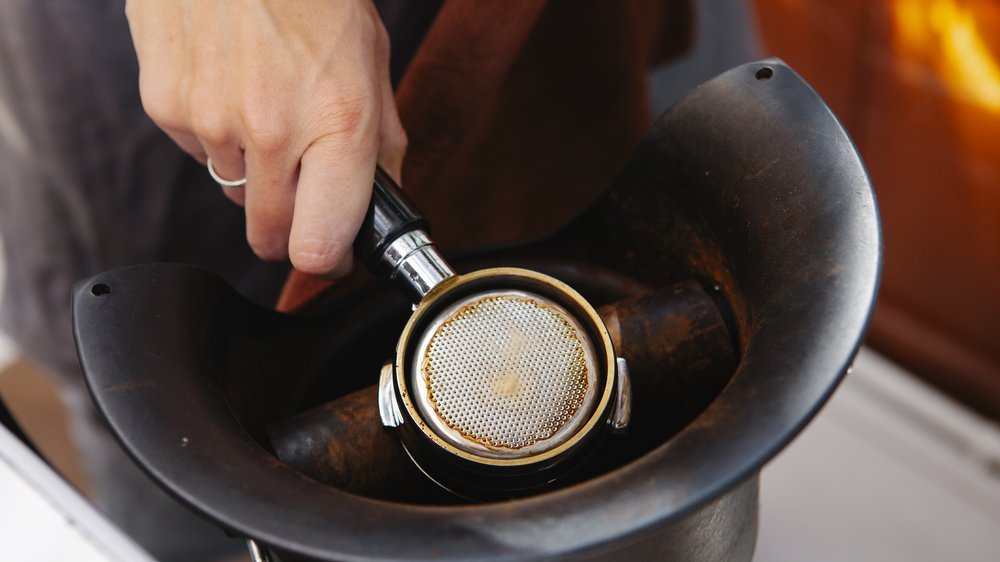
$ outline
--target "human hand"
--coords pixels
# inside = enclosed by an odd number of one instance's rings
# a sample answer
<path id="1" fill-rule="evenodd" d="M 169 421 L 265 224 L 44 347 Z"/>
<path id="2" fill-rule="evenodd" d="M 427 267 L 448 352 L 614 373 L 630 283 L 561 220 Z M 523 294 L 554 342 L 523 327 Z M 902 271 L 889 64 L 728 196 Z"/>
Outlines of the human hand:
<path id="1" fill-rule="evenodd" d="M 389 40 L 371 0 L 256 0 L 127 0 L 126 12 L 140 65 L 140 93 L 145 111 L 180 147 L 204 164 L 209 156 L 218 175 L 229 180 L 246 177 L 246 188 L 222 188 L 228 197 L 245 208 L 247 241 L 263 260 L 289 259 L 300 271 L 332 277 L 345 275 L 351 268 L 352 243 L 368 207 L 376 161 L 398 180 L 407 140 L 397 113 L 389 78 Z"/>

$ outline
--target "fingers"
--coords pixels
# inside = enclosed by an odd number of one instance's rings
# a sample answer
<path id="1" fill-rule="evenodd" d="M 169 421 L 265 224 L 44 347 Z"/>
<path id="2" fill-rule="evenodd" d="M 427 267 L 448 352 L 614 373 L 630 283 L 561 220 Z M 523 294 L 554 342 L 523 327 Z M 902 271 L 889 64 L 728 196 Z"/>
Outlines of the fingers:
<path id="1" fill-rule="evenodd" d="M 289 255 L 289 237 L 295 205 L 298 161 L 297 154 L 287 147 L 263 143 L 258 139 L 248 135 L 249 140 L 245 151 L 247 182 L 245 189 L 246 227 L 247 241 L 255 253 L 263 259 L 276 261 L 287 259 Z"/>
<path id="2" fill-rule="evenodd" d="M 218 178 L 227 181 L 237 181 L 246 177 L 244 162 L 244 155 L 235 133 L 227 133 L 221 142 L 204 135 L 198 135 L 207 157 L 211 157 L 213 171 Z M 207 165 L 207 158 L 205 164 Z"/>
<path id="3" fill-rule="evenodd" d="M 407 142 L 396 108 L 389 76 L 389 39 L 370 1 L 337 2 L 304 0 L 293 9 L 281 3 L 173 2 L 130 0 L 126 11 L 140 63 L 140 92 L 146 112 L 180 147 L 205 165 L 209 157 L 217 177 L 227 180 L 247 179 L 244 188 L 220 188 L 229 199 L 246 207 L 247 242 L 260 257 L 271 260 L 289 259 L 301 271 L 327 276 L 345 275 L 350 268 L 352 243 L 368 207 L 376 161 L 380 161 L 390 175 L 399 179 Z"/>
<path id="4" fill-rule="evenodd" d="M 346 143 L 341 138 L 327 137 L 311 145 L 302 156 L 289 247 L 291 262 L 299 271 L 329 277 L 340 277 L 350 272 L 353 241 L 368 208 L 377 156 L 376 124 L 372 123 L 364 136 L 356 137 L 357 143 Z"/>
<path id="5" fill-rule="evenodd" d="M 229 181 L 238 181 L 247 177 L 244 162 L 244 155 L 238 144 L 234 143 L 206 145 L 206 154 L 211 160 L 211 168 L 218 178 Z M 245 189 L 247 184 L 240 186 L 226 186 L 220 182 L 220 186 L 225 196 L 238 205 L 245 206 Z M 205 161 L 206 167 L 209 162 Z"/>
<path id="6" fill-rule="evenodd" d="M 232 187 L 220 186 L 224 196 L 237 205 L 241 207 L 246 207 L 246 185 L 239 187 Z"/>
<path id="7" fill-rule="evenodd" d="M 217 64 L 211 64 L 206 67 L 199 67 L 183 98 L 186 120 L 192 132 L 204 149 L 207 158 L 211 159 L 211 173 L 225 195 L 240 206 L 244 204 L 245 195 L 244 186 L 227 186 L 224 182 L 238 182 L 246 178 L 243 149 L 244 136 L 242 128 L 237 117 L 235 100 L 225 97 L 219 87 L 219 82 L 227 80 L 224 68 Z M 197 49 L 192 55 L 193 59 L 199 56 L 213 60 L 220 60 L 225 58 L 212 53 L 202 54 Z M 213 78 L 202 78 L 206 75 Z"/>
<path id="8" fill-rule="evenodd" d="M 357 56 L 374 64 L 357 67 L 352 77 L 342 76 L 329 86 L 335 102 L 308 108 L 302 116 L 309 120 L 312 140 L 302 154 L 296 191 L 294 212 L 289 241 L 289 255 L 293 266 L 303 272 L 328 277 L 339 277 L 348 274 L 352 265 L 352 245 L 369 205 L 376 162 L 379 158 L 387 95 L 394 116 L 395 110 L 391 89 L 388 85 L 388 38 L 376 15 L 376 37 L 371 47 L 361 49 Z M 402 161 L 401 155 L 394 164 L 397 175 Z M 398 142 L 399 134 L 392 137 Z"/>
<path id="9" fill-rule="evenodd" d="M 218 179 L 232 182 L 247 178 L 244 162 L 244 153 L 240 146 L 239 135 L 233 126 L 227 126 L 217 133 L 196 130 L 199 141 L 204 148 L 207 159 L 204 163 L 208 165 L 207 157 L 211 159 L 211 170 Z M 245 205 L 245 186 L 227 186 L 220 182 L 219 184 L 224 194 L 231 200 L 241 206 Z"/>

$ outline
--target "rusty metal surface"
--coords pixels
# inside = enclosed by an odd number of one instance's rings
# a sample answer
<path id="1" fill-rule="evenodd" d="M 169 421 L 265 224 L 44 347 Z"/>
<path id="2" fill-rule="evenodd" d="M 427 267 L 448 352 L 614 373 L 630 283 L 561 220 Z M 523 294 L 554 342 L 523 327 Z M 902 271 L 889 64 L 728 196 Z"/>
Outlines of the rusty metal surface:
<path id="1" fill-rule="evenodd" d="M 336 488 L 373 498 L 418 503 L 459 503 L 454 498 L 424 477 L 406 455 L 397 438 L 383 429 L 379 421 L 376 400 L 377 388 L 373 386 L 346 395 L 319 407 L 278 422 L 268 427 L 268 437 L 277 457 L 302 473 Z"/>
<path id="2" fill-rule="evenodd" d="M 74 328 L 84 374 L 100 411 L 132 458 L 169 492 L 221 525 L 289 553 L 318 560 L 422 559 L 457 560 L 579 559 L 587 555 L 612 559 L 631 545 L 671 537 L 677 559 L 708 560 L 727 556 L 704 548 L 707 540 L 730 541 L 755 525 L 753 517 L 723 518 L 707 533 L 673 535 L 697 513 L 732 498 L 816 413 L 844 374 L 864 334 L 877 287 L 881 241 L 872 189 L 851 141 L 818 96 L 787 65 L 773 59 L 740 66 L 699 87 L 658 119 L 618 180 L 592 209 L 546 241 L 479 256 L 493 266 L 554 256 L 611 270 L 654 288 L 690 279 L 719 288 L 735 319 L 740 361 L 732 378 L 701 414 L 668 440 L 629 463 L 561 489 L 512 501 L 476 505 L 440 506 L 380 501 L 322 484 L 277 459 L 265 446 L 263 426 L 372 384 L 395 339 L 385 336 L 407 318 L 407 306 L 375 288 L 330 305 L 313 318 L 286 316 L 254 308 L 209 273 L 180 265 L 147 266 L 104 273 L 79 284 L 74 293 Z M 106 284 L 111 292 L 91 293 L 92 284 Z M 580 290 L 598 306 L 621 298 L 597 299 Z M 730 559 L 749 558 L 746 548 L 734 552 Z"/>
<path id="3" fill-rule="evenodd" d="M 734 328 L 728 324 L 716 302 L 698 282 L 687 280 L 662 289 L 600 308 L 599 312 L 607 325 L 616 327 L 612 335 L 618 355 L 627 359 L 631 375 L 633 404 L 631 429 L 625 439 L 609 440 L 610 450 L 604 456 L 614 460 L 613 466 L 618 466 L 638 457 L 666 441 L 701 414 L 722 390 L 736 369 L 738 356 L 732 335 Z"/>

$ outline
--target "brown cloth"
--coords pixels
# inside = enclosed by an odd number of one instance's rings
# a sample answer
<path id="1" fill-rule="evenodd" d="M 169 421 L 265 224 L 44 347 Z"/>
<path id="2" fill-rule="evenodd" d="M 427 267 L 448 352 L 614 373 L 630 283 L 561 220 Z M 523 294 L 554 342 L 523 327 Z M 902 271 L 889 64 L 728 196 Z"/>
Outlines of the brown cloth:
<path id="1" fill-rule="evenodd" d="M 647 76 L 651 67 L 680 53 L 691 44 L 692 14 L 689 0 L 521 0 L 514 2 L 467 0 L 446 0 L 398 86 L 397 105 L 410 142 L 402 177 L 403 187 L 431 221 L 435 241 L 446 250 L 541 236 L 568 221 L 612 181 L 651 122 Z M 277 307 L 283 310 L 298 310 L 331 286 L 331 282 L 292 271 Z"/>

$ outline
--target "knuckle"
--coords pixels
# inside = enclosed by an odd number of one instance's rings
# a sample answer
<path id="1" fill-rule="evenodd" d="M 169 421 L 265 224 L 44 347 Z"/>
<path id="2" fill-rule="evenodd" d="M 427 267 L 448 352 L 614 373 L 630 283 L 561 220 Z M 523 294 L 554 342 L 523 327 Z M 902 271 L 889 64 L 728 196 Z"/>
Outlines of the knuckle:
<path id="1" fill-rule="evenodd" d="M 183 128 L 183 116 L 180 110 L 180 104 L 172 88 L 164 87 L 163 83 L 148 79 L 140 80 L 140 97 L 143 108 L 146 113 L 154 122 L 162 127 L 176 129 Z"/>
<path id="2" fill-rule="evenodd" d="M 323 118 L 322 122 L 324 130 L 320 132 L 322 136 L 339 139 L 348 144 L 352 144 L 367 137 L 373 137 L 376 130 L 378 107 L 374 96 L 362 96 L 353 98 L 341 99 L 326 105 L 322 111 Z"/>
<path id="3" fill-rule="evenodd" d="M 233 135 L 224 111 L 211 104 L 205 103 L 197 103 L 192 106 L 191 121 L 191 129 L 198 138 L 209 144 L 220 145 L 227 144 L 233 140 Z"/>
<path id="4" fill-rule="evenodd" d="M 282 150 L 287 147 L 291 136 L 290 128 L 286 121 L 274 113 L 251 109 L 243 111 L 242 120 L 246 143 L 262 153 L 272 153 Z"/>

